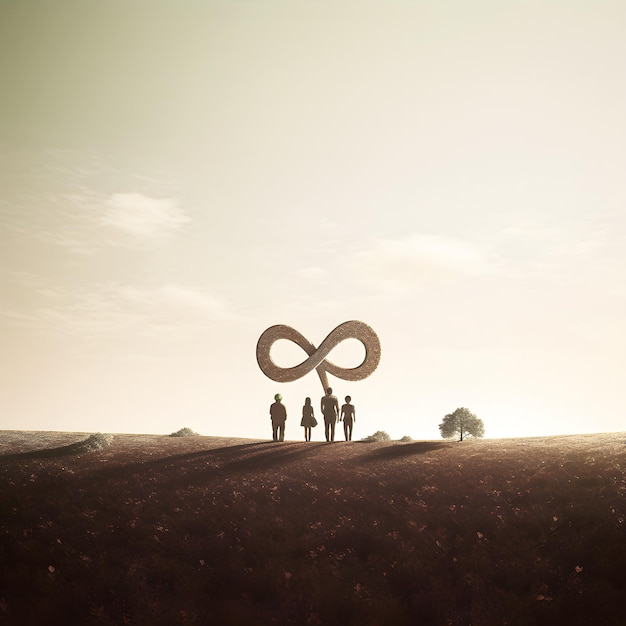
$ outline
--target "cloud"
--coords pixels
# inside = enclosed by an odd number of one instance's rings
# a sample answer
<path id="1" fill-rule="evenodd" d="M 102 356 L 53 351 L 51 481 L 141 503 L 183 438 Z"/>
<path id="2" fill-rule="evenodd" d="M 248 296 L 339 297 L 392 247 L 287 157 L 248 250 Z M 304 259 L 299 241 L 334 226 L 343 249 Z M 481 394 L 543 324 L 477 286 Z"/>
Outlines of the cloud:
<path id="1" fill-rule="evenodd" d="M 323 268 L 316 266 L 307 267 L 296 269 L 293 272 L 294 275 L 299 278 L 312 281 L 319 281 L 323 280 L 328 277 L 328 272 Z"/>
<path id="2" fill-rule="evenodd" d="M 55 292 L 48 305 L 22 312 L 4 308 L 0 313 L 18 325 L 65 334 L 92 336 L 129 333 L 152 336 L 170 333 L 192 332 L 214 325 L 216 321 L 235 321 L 241 319 L 226 299 L 199 288 L 171 283 L 152 288 L 110 282 L 101 284 L 86 293 Z"/>
<path id="3" fill-rule="evenodd" d="M 180 229 L 191 220 L 178 205 L 177 201 L 171 198 L 152 198 L 140 193 L 113 193 L 105 201 L 102 213 L 98 219 L 101 224 L 112 227 L 135 237 L 152 239 L 168 235 Z"/>
<path id="4" fill-rule="evenodd" d="M 474 276 L 487 275 L 496 271 L 497 265 L 489 256 L 485 248 L 464 240 L 427 234 L 413 233 L 401 238 L 376 240 L 368 249 L 358 251 L 344 261 L 362 281 L 375 281 L 393 291 L 401 293 L 409 289 L 418 281 L 436 280 L 454 276 Z"/>
<path id="5" fill-rule="evenodd" d="M 388 261 L 414 264 L 413 266 L 446 268 L 463 273 L 484 273 L 490 270 L 483 250 L 477 246 L 462 240 L 442 237 L 434 235 L 412 234 L 402 239 L 394 240 L 378 240 L 377 245 L 378 256 Z"/>
<path id="6" fill-rule="evenodd" d="M 156 198 L 140 193 L 114 193 L 107 196 L 87 189 L 82 189 L 78 192 L 70 193 L 26 192 L 11 202 L 0 199 L 0 219 L 4 227 L 13 231 L 26 240 L 35 239 L 81 255 L 92 255 L 96 251 L 108 246 L 142 247 L 153 245 L 176 233 L 192 221 L 175 198 L 167 197 Z"/>
<path id="7" fill-rule="evenodd" d="M 519 278 L 549 280 L 562 284 L 565 280 L 580 284 L 583 277 L 596 276 L 591 281 L 604 280 L 612 276 L 618 280 L 619 268 L 623 267 L 623 238 L 618 220 L 612 223 L 600 219 L 577 223 L 550 224 L 537 226 L 533 224 L 504 228 L 494 240 L 494 249 L 498 252 L 502 269 L 507 275 Z"/>
<path id="8" fill-rule="evenodd" d="M 225 319 L 233 319 L 233 314 L 229 312 L 229 308 L 225 300 L 197 289 L 175 284 L 168 284 L 158 288 L 155 292 L 155 297 L 160 298 L 164 303 L 183 308 L 203 314 L 209 314 L 212 318 Z"/>
<path id="9" fill-rule="evenodd" d="M 192 221 L 189 215 L 176 196 L 177 184 L 164 176 L 159 178 L 119 171 L 118 167 L 97 154 L 50 150 L 28 152 L 12 151 L 0 144 L 0 157 L 10 164 L 29 162 L 29 167 L 0 173 L 3 194 L 0 198 L 0 220 L 2 227 L 27 243 L 42 242 L 80 255 L 91 255 L 107 247 L 145 248 L 159 243 L 169 236 L 179 232 Z M 113 194 L 101 190 L 102 181 L 114 181 Z"/>

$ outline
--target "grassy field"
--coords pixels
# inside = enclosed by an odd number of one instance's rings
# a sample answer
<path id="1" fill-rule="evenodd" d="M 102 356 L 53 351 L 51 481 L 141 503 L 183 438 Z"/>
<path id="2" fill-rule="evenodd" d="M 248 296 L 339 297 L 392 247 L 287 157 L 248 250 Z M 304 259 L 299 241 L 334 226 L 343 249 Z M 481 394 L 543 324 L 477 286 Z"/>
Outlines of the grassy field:
<path id="1" fill-rule="evenodd" d="M 361 443 L 273 442 L 205 437 L 176 438 L 159 435 L 117 435 L 100 451 L 79 444 L 90 434 L 0 431 L 0 624 L 327 624 L 556 625 L 626 625 L 626 433 L 501 440 Z"/>

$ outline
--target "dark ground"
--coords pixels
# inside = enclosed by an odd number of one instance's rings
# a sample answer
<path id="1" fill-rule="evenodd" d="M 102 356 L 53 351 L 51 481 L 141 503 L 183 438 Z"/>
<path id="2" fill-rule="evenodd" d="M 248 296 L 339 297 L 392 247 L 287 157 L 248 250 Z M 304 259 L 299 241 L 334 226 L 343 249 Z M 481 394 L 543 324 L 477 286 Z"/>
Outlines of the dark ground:
<path id="1" fill-rule="evenodd" d="M 105 449 L 87 452 L 79 444 L 89 433 L 32 433 L 3 430 L 0 434 L 0 624 L 332 624 L 555 625 L 626 625 L 626 433 L 501 440 L 363 443 L 273 442 L 205 437 L 174 438 L 160 435 L 116 435 Z"/>

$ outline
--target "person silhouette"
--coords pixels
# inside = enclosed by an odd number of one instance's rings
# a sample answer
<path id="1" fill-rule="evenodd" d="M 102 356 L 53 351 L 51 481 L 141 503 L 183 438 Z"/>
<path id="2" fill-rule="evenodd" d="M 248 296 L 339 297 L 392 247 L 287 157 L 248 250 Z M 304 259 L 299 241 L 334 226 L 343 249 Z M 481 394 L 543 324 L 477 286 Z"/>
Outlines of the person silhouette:
<path id="1" fill-rule="evenodd" d="M 270 405 L 270 414 L 272 425 L 273 437 L 273 441 L 284 441 L 285 424 L 287 417 L 286 407 L 282 403 L 282 398 L 281 394 L 275 394 L 274 398 L 275 402 Z"/>
<path id="2" fill-rule="evenodd" d="M 339 407 L 337 397 L 332 394 L 332 388 L 328 387 L 326 390 L 326 395 L 321 398 L 321 411 L 323 415 L 325 424 L 325 433 L 326 441 L 334 441 L 336 421 L 339 415 Z"/>
<path id="3" fill-rule="evenodd" d="M 317 421 L 314 416 L 314 412 L 313 408 L 311 404 L 311 398 L 307 397 L 305 400 L 305 404 L 302 408 L 302 413 L 301 426 L 304 426 L 305 441 L 311 441 L 311 428 L 317 425 Z"/>
<path id="4" fill-rule="evenodd" d="M 351 403 L 351 397 L 346 395 L 345 400 L 346 404 L 342 405 L 340 419 L 341 422 L 343 418 L 345 441 L 352 441 L 352 436 L 353 424 L 356 420 L 355 413 L 355 407 Z"/>

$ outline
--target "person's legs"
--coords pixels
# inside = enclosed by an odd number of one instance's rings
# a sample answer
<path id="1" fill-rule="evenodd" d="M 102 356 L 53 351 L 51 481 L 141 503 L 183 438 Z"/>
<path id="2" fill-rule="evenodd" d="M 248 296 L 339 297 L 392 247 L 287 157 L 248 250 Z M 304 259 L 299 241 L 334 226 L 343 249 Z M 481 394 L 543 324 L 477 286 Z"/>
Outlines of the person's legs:
<path id="1" fill-rule="evenodd" d="M 348 431 L 348 440 L 351 441 L 352 439 L 353 422 L 351 421 L 349 422 Z"/>
<path id="2" fill-rule="evenodd" d="M 333 418 L 330 425 L 331 425 L 331 429 L 330 438 L 331 441 L 334 441 L 335 437 L 335 432 L 336 420 Z"/>
<path id="3" fill-rule="evenodd" d="M 272 421 L 273 440 L 273 441 L 277 441 L 278 437 L 278 425 L 273 422 Z"/>
<path id="4" fill-rule="evenodd" d="M 324 417 L 325 429 L 325 437 L 327 442 L 330 441 L 330 422 L 328 418 Z"/>
<path id="5" fill-rule="evenodd" d="M 284 441 L 285 425 L 285 423 L 283 423 L 279 426 L 279 430 L 280 440 L 281 442 Z"/>
<path id="6" fill-rule="evenodd" d="M 347 442 L 349 439 L 349 425 L 347 421 L 345 419 L 343 424 L 345 439 Z"/>

